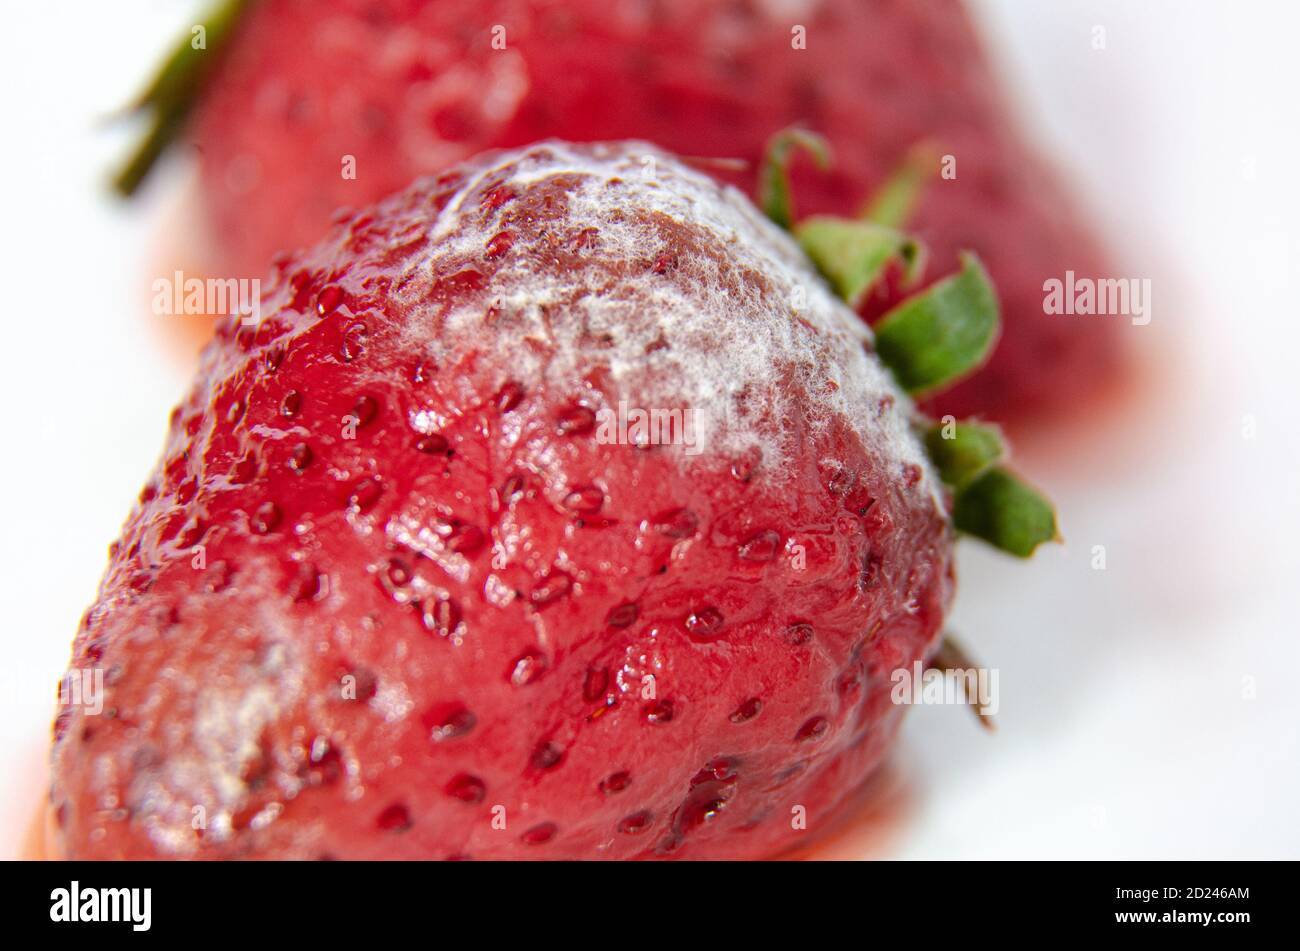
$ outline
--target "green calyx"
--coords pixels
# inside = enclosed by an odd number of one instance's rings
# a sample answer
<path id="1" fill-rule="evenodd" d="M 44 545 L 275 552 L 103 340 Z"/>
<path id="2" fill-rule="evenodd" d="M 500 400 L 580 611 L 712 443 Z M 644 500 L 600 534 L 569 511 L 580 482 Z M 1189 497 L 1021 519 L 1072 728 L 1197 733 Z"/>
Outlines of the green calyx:
<path id="1" fill-rule="evenodd" d="M 915 282 L 923 268 L 923 249 L 919 242 L 892 228 L 865 221 L 857 221 L 829 216 L 812 216 L 799 223 L 794 229 L 796 239 L 839 295 L 854 309 L 860 306 L 868 291 L 880 281 L 891 262 L 898 261 L 902 264 L 905 284 L 910 285 Z"/>
<path id="2" fill-rule="evenodd" d="M 147 87 L 128 107 L 128 113 L 149 113 L 148 130 L 124 165 L 114 176 L 112 183 L 115 191 L 124 196 L 134 195 L 168 147 L 178 138 L 193 107 L 249 4 L 249 0 L 218 0 L 191 30 L 179 41 Z"/>
<path id="3" fill-rule="evenodd" d="M 911 395 L 927 395 L 943 389 L 981 367 L 992 350 L 999 327 L 999 312 L 996 294 L 988 274 L 976 256 L 965 251 L 961 256 L 961 270 L 933 284 L 922 292 L 907 298 L 885 315 L 875 327 L 877 350 L 881 358 L 893 371 L 901 386 Z"/>
<path id="4" fill-rule="evenodd" d="M 929 424 L 922 435 L 925 448 L 941 479 L 953 492 L 953 523 L 960 532 L 979 538 L 999 549 L 1022 558 L 1030 557 L 1040 544 L 1059 539 L 1053 506 L 1043 495 L 999 463 L 1006 457 L 1006 448 L 997 427 L 971 422 L 959 422 L 946 416 L 943 421 Z"/>
<path id="5" fill-rule="evenodd" d="M 923 435 L 924 446 L 942 481 L 953 488 L 960 488 L 981 475 L 1004 457 L 1005 447 L 999 430 L 995 427 L 964 421 L 958 422 L 952 417 L 946 417 L 943 421 L 931 424 Z"/>
<path id="6" fill-rule="evenodd" d="M 997 466 L 954 493 L 953 524 L 959 531 L 977 537 L 1006 552 L 1021 558 L 1029 558 L 1040 544 L 1060 540 L 1053 506 L 1044 496 L 1006 469 Z"/>
<path id="7" fill-rule="evenodd" d="M 919 242 L 900 231 L 937 163 L 938 150 L 928 142 L 913 149 L 900 169 L 867 204 L 858 220 L 819 215 L 796 222 L 788 172 L 789 159 L 796 148 L 809 150 L 822 168 L 829 166 L 829 148 L 821 137 L 803 130 L 786 130 L 773 137 L 759 171 L 760 205 L 774 222 L 790 231 L 831 287 L 855 310 L 897 263 L 905 286 L 918 280 L 925 256 Z M 983 265 L 972 252 L 961 253 L 959 271 L 902 300 L 874 326 L 876 352 L 903 389 L 913 396 L 932 396 L 978 369 L 987 360 L 997 338 L 1000 320 L 997 293 Z M 1007 454 L 1000 433 L 995 427 L 945 417 L 941 423 L 921 418 L 924 445 L 943 482 L 953 492 L 953 527 L 1018 557 L 1028 557 L 1043 542 L 1059 540 L 1053 507 L 1041 494 L 1000 464 Z"/>

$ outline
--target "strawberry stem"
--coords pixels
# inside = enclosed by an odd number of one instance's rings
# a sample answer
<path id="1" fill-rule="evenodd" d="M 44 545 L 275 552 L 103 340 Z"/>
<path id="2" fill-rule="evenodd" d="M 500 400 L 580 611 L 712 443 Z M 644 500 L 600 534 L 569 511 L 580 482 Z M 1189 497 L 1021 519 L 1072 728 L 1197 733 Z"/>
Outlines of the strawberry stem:
<path id="1" fill-rule="evenodd" d="M 114 190 L 124 198 L 134 195 L 162 155 L 178 136 L 183 127 L 188 110 L 172 107 L 158 109 L 151 119 L 149 129 L 137 145 L 127 162 L 114 176 L 112 183 Z"/>
<path id="2" fill-rule="evenodd" d="M 930 660 L 928 668 L 943 671 L 965 671 L 978 670 L 979 666 L 967 653 L 963 647 L 949 634 L 945 635 L 938 649 Z M 996 728 L 992 714 L 985 711 L 984 707 L 980 705 L 978 697 L 972 698 L 968 694 L 966 698 L 968 706 L 976 716 L 981 726 L 992 733 Z"/>
<path id="3" fill-rule="evenodd" d="M 113 187 L 122 196 L 131 196 L 137 191 L 168 147 L 178 138 L 191 111 L 248 5 L 249 0 L 219 0 L 195 27 L 203 27 L 203 46 L 195 46 L 198 37 L 192 31 L 178 42 L 146 88 L 130 105 L 128 112 L 152 112 L 149 128 L 127 161 L 113 178 Z"/>

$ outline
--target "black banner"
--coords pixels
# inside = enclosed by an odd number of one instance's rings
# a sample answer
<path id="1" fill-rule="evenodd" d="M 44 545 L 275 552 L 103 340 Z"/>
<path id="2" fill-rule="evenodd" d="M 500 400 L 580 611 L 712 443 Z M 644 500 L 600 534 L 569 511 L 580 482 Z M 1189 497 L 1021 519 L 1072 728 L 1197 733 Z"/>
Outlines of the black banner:
<path id="1" fill-rule="evenodd" d="M 463 863 L 8 863 L 1 869 L 6 920 L 19 926 L 91 938 L 106 935 L 259 939 L 277 936 L 338 940 L 350 934 L 370 940 L 395 929 L 418 928 L 434 942 L 447 924 L 459 929 L 478 922 L 493 930 L 560 937 L 566 923 L 584 932 L 596 926 L 650 928 L 665 940 L 682 924 L 699 938 L 700 916 L 716 918 L 717 936 L 730 943 L 746 928 L 764 932 L 776 917 L 786 925 L 805 921 L 813 934 L 844 926 L 914 933 L 917 940 L 1045 934 L 1044 927 L 1071 937 L 1099 934 L 1237 939 L 1259 925 L 1283 926 L 1291 917 L 1280 908 L 1295 872 L 1287 863 L 991 863 L 681 863 L 675 864 Z"/>

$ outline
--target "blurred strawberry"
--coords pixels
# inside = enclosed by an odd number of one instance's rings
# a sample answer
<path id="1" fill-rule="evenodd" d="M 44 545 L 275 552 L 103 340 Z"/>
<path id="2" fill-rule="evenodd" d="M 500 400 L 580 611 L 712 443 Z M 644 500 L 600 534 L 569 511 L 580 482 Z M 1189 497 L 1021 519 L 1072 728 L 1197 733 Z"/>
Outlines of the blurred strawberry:
<path id="1" fill-rule="evenodd" d="M 362 205 L 479 151 L 555 136 L 577 141 L 637 137 L 685 155 L 757 160 L 770 134 L 798 122 L 828 137 L 837 157 L 830 176 L 796 175 L 796 192 L 807 211 L 842 211 L 864 202 L 923 139 L 954 158 L 956 178 L 940 179 L 933 168 L 908 226 L 930 245 L 936 272 L 952 270 L 960 247 L 978 251 L 1001 290 L 1006 332 L 985 370 L 929 404 L 934 411 L 1021 419 L 1045 411 L 1069 411 L 1115 375 L 1119 345 L 1111 322 L 1064 321 L 1043 314 L 1043 282 L 1071 269 L 1081 276 L 1106 274 L 1106 261 L 1062 186 L 1016 131 L 968 17 L 957 0 L 655 0 L 651 2 L 485 0 L 427 3 L 404 0 L 226 0 L 224 12 L 246 10 L 218 74 L 205 83 L 191 129 L 202 154 L 204 196 L 221 256 L 219 273 L 262 274 L 273 253 L 312 241 L 337 207 Z M 871 319 L 897 300 L 888 296 L 865 305 Z M 179 123 L 163 108 L 163 133 L 173 134 Z"/>

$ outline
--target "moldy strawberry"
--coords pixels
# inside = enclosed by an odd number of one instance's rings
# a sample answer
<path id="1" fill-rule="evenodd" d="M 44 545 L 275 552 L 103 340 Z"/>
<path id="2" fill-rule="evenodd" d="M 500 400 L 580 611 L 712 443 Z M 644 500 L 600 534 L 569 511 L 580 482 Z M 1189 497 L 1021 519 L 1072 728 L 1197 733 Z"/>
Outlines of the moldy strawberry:
<path id="1" fill-rule="evenodd" d="M 61 854 L 81 858 L 752 858 L 782 853 L 825 826 L 889 748 L 903 708 L 891 703 L 889 674 L 935 652 L 953 593 L 953 522 L 1021 554 L 1055 532 L 1049 509 L 996 462 L 1000 447 L 991 431 L 967 429 L 936 465 L 906 391 L 973 369 L 992 344 L 997 304 L 977 259 L 899 307 L 881 325 L 900 371 L 881 363 L 871 334 L 813 267 L 860 287 L 896 253 L 893 237 L 860 268 L 828 254 L 815 221 L 783 232 L 741 196 L 645 142 L 575 145 L 551 141 L 457 165 L 343 220 L 311 251 L 278 258 L 255 326 L 226 321 L 205 352 L 195 387 L 173 414 L 165 451 L 116 544 L 99 594 L 76 639 L 72 665 L 106 670 L 103 715 L 69 706 L 56 722 L 52 795 Z M 621 403 L 667 420 L 695 414 L 693 446 L 679 438 L 610 440 L 601 425 Z M 767 174 L 769 210 L 779 206 L 784 167 L 775 159 Z"/>

